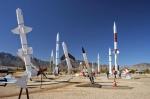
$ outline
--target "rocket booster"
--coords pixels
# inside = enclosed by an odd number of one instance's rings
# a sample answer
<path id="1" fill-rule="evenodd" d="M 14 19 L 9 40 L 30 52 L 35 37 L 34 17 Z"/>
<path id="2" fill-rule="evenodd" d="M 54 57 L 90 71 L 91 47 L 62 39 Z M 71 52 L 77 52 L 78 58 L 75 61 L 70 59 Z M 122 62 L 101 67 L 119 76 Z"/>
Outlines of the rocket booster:
<path id="1" fill-rule="evenodd" d="M 56 66 L 60 65 L 59 64 L 59 33 L 57 33 L 56 42 Z"/>
<path id="2" fill-rule="evenodd" d="M 68 74 L 72 73 L 71 72 L 72 67 L 69 56 L 68 57 L 68 52 L 67 47 L 64 41 L 62 44 L 62 45 L 65 57 L 68 67 Z"/>
<path id="3" fill-rule="evenodd" d="M 22 11 L 21 9 L 17 8 L 16 11 L 18 26 L 18 27 L 12 30 L 13 33 L 21 35 L 20 36 L 22 48 L 20 49 L 18 49 L 18 55 L 23 59 L 25 63 L 26 71 L 28 75 L 29 79 L 31 76 L 31 69 L 32 71 L 31 67 L 32 63 L 31 65 L 31 56 L 30 56 L 33 52 L 32 47 L 28 47 L 27 38 L 26 39 L 26 34 L 32 31 L 32 28 L 30 27 L 24 26 L 24 21 Z"/>
<path id="4" fill-rule="evenodd" d="M 115 66 L 115 70 L 118 71 L 118 63 L 117 54 L 119 54 L 118 47 L 117 48 L 118 44 L 118 39 L 117 34 L 117 30 L 115 22 L 114 23 L 113 29 L 114 31 L 114 54 Z"/>

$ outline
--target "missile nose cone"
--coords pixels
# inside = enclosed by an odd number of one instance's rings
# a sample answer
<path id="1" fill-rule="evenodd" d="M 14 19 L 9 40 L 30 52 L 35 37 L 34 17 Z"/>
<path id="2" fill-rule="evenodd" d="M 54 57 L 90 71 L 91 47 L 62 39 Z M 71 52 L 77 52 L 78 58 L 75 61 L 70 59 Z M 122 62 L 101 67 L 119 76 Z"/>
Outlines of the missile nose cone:
<path id="1" fill-rule="evenodd" d="M 16 11 L 17 12 L 21 10 L 20 8 L 17 8 Z"/>
<path id="2" fill-rule="evenodd" d="M 115 25 L 115 20 L 114 22 L 114 27 Z"/>
<path id="3" fill-rule="evenodd" d="M 15 10 L 19 11 L 22 9 L 18 8 Z"/>
<path id="4" fill-rule="evenodd" d="M 109 56 L 111 53 L 111 48 L 109 48 Z"/>
<path id="5" fill-rule="evenodd" d="M 59 31 L 57 34 L 56 40 L 57 39 L 58 42 L 59 40 Z"/>
<path id="6" fill-rule="evenodd" d="M 108 49 L 111 50 L 111 48 Z"/>
<path id="7" fill-rule="evenodd" d="M 111 48 L 109 48 L 109 52 L 111 52 Z"/>
<path id="8" fill-rule="evenodd" d="M 114 22 L 114 26 L 113 27 L 114 33 L 118 33 L 117 32 L 115 21 Z"/>
<path id="9" fill-rule="evenodd" d="M 53 51 L 52 49 L 51 56 L 52 58 L 54 56 Z"/>
<path id="10" fill-rule="evenodd" d="M 85 51 L 83 47 L 82 48 L 82 53 L 85 53 Z"/>
<path id="11" fill-rule="evenodd" d="M 17 8 L 16 11 L 16 13 L 22 15 L 22 10 L 19 8 Z"/>
<path id="12" fill-rule="evenodd" d="M 16 12 L 17 17 L 18 25 L 23 24 L 24 24 L 24 21 L 22 11 L 19 7 L 18 9 L 17 7 Z"/>
<path id="13" fill-rule="evenodd" d="M 66 44 L 64 43 L 66 42 L 62 42 L 62 45 Z"/>

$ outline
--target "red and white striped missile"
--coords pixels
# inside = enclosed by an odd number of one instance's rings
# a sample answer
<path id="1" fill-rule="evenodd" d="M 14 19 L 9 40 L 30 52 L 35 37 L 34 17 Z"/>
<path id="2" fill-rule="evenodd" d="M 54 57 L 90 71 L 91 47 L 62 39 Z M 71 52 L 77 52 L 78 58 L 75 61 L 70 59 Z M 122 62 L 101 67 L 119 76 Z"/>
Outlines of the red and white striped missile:
<path id="1" fill-rule="evenodd" d="M 118 47 L 118 43 L 117 30 L 115 22 L 114 23 L 113 29 L 114 31 L 114 54 L 115 66 L 115 70 L 118 71 L 118 63 L 117 54 L 119 54 Z"/>
<path id="2" fill-rule="evenodd" d="M 114 31 L 114 50 L 117 51 L 117 43 L 118 39 L 117 36 L 117 30 L 115 22 L 114 23 L 113 29 Z M 115 53 L 116 53 L 116 52 L 115 51 Z"/>

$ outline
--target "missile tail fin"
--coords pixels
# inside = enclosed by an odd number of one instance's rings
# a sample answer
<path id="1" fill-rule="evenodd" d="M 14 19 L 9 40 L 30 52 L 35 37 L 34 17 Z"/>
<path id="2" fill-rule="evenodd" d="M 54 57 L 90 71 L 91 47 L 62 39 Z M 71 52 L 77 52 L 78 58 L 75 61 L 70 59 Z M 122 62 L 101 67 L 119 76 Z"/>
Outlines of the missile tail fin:
<path id="1" fill-rule="evenodd" d="M 23 26 L 24 29 L 24 33 L 28 33 L 32 31 L 32 28 L 27 26 Z M 14 28 L 16 29 L 10 30 L 15 34 L 20 34 L 21 32 L 19 27 Z"/>

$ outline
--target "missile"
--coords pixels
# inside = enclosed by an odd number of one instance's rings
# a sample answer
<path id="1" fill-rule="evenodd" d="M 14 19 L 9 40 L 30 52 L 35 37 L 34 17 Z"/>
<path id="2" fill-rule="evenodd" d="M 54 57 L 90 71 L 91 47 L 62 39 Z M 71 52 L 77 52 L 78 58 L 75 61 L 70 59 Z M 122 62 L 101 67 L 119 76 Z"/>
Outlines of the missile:
<path id="1" fill-rule="evenodd" d="M 54 72 L 55 68 L 54 65 L 54 60 L 55 62 L 54 58 L 54 54 L 52 49 L 51 53 L 50 64 L 53 74 Z"/>
<path id="2" fill-rule="evenodd" d="M 82 48 L 82 53 L 84 61 L 86 65 L 87 71 L 88 69 L 88 73 L 91 73 L 92 71 L 91 67 L 89 65 L 88 59 L 85 51 L 83 47 Z"/>
<path id="3" fill-rule="evenodd" d="M 66 46 L 65 42 L 62 42 L 62 45 L 65 57 L 67 63 L 68 69 L 68 74 L 70 74 L 72 69 L 72 65 L 69 57 L 68 54 L 67 46 Z"/>
<path id="4" fill-rule="evenodd" d="M 100 59 L 99 52 L 97 58 L 98 69 L 98 73 L 100 73 Z"/>
<path id="5" fill-rule="evenodd" d="M 109 48 L 109 73 L 112 74 L 112 59 L 111 48 Z"/>
<path id="6" fill-rule="evenodd" d="M 82 48 L 82 52 L 84 60 L 87 70 L 88 76 L 91 82 L 91 84 L 94 84 L 94 76 L 93 78 L 94 74 L 93 76 L 91 65 L 90 67 L 89 64 L 87 56 L 85 51 L 83 47 Z M 92 66 L 93 68 L 93 65 Z"/>
<path id="7" fill-rule="evenodd" d="M 55 62 L 54 58 L 54 54 L 52 49 L 51 53 L 51 57 L 50 61 L 54 64 L 54 60 Z"/>
<path id="8" fill-rule="evenodd" d="M 32 63 L 31 62 L 31 55 L 33 52 L 32 47 L 28 47 L 27 39 L 26 34 L 32 31 L 32 28 L 30 27 L 28 27 L 24 25 L 24 21 L 22 11 L 20 8 L 17 8 L 16 11 L 18 26 L 18 27 L 12 30 L 11 31 L 15 34 L 21 35 L 20 36 L 22 48 L 20 49 L 18 49 L 18 54 L 24 61 L 26 69 L 26 73 L 27 73 L 29 79 L 31 76 L 32 69 L 31 67 Z"/>
<path id="9" fill-rule="evenodd" d="M 94 72 L 95 71 L 94 66 L 93 60 L 92 62 L 92 72 Z"/>
<path id="10" fill-rule="evenodd" d="M 59 64 L 59 33 L 57 33 L 56 42 L 56 66 L 60 65 Z"/>
<path id="11" fill-rule="evenodd" d="M 114 28 L 113 26 L 114 34 L 114 50 L 117 50 L 117 40 L 118 42 L 117 37 L 117 30 L 115 22 L 114 23 Z"/>
<path id="12" fill-rule="evenodd" d="M 53 61 L 54 56 L 53 49 L 51 52 L 51 60 L 49 61 Z"/>
<path id="13" fill-rule="evenodd" d="M 117 56 L 119 53 L 118 46 L 117 48 L 118 43 L 117 32 L 117 30 L 115 22 L 114 23 L 113 29 L 114 31 L 114 54 L 115 66 L 115 70 L 118 71 L 118 61 Z"/>

